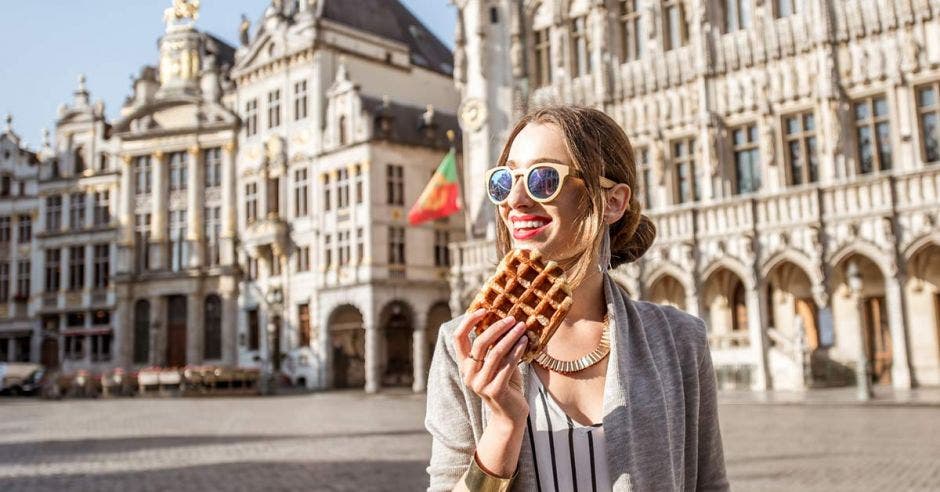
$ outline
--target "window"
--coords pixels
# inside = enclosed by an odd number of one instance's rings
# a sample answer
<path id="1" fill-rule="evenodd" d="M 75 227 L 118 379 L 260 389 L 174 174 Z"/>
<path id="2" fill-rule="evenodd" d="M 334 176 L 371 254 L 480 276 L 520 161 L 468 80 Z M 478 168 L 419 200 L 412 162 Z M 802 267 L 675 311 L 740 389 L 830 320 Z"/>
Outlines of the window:
<path id="1" fill-rule="evenodd" d="M 0 216 L 0 243 L 6 243 L 10 242 L 11 236 L 11 216 Z"/>
<path id="2" fill-rule="evenodd" d="M 362 173 L 362 167 L 359 163 L 354 166 L 354 177 L 356 190 L 355 191 L 355 203 L 359 204 L 363 203 L 364 197 L 363 193 L 364 182 L 363 184 L 364 179 Z"/>
<path id="3" fill-rule="evenodd" d="M 302 246 L 297 249 L 296 256 L 296 272 L 306 272 L 310 270 L 310 250 L 309 246 Z"/>
<path id="4" fill-rule="evenodd" d="M 5 197 L 10 196 L 11 192 L 11 177 L 7 175 L 2 175 L 4 176 L 0 176 L 0 196 Z M 0 345 L 4 342 L 0 341 Z"/>
<path id="5" fill-rule="evenodd" d="M 54 293 L 58 291 L 60 287 L 61 275 L 61 263 L 61 249 L 48 249 L 45 253 L 45 291 L 49 293 Z"/>
<path id="6" fill-rule="evenodd" d="M 324 234 L 324 268 L 328 270 L 332 267 L 332 253 L 331 234 Z"/>
<path id="7" fill-rule="evenodd" d="M 70 194 L 69 199 L 69 229 L 80 229 L 84 228 L 85 222 L 85 197 L 84 193 L 79 192 Z"/>
<path id="8" fill-rule="evenodd" d="M 298 304 L 298 311 L 299 345 L 302 347 L 306 347 L 310 346 L 311 340 L 311 332 L 310 319 L 309 304 Z"/>
<path id="9" fill-rule="evenodd" d="M 259 313 L 257 309 L 249 309 L 247 313 L 248 345 L 248 349 L 256 351 L 260 349 L 260 330 Z"/>
<path id="10" fill-rule="evenodd" d="M 170 210 L 169 215 L 170 251 L 171 256 L 170 261 L 171 270 L 175 272 L 179 272 L 187 266 L 188 254 L 188 249 L 186 240 L 187 214 L 187 210 Z"/>
<path id="11" fill-rule="evenodd" d="M 221 207 L 216 206 L 214 207 L 205 207 L 204 212 L 204 235 L 206 239 L 206 266 L 217 266 L 220 262 L 220 247 L 221 225 Z"/>
<path id="12" fill-rule="evenodd" d="M 258 132 L 258 120 L 257 99 L 251 99 L 245 103 L 245 119 L 244 119 L 246 135 L 248 137 L 255 136 Z"/>
<path id="13" fill-rule="evenodd" d="M 110 199 L 109 190 L 94 191 L 94 197 L 93 220 L 95 226 L 102 226 L 109 225 L 111 220 L 109 207 Z"/>
<path id="14" fill-rule="evenodd" d="M 448 245 L 450 241 L 449 231 L 437 230 L 435 232 L 434 254 L 436 267 L 450 267 L 450 254 Z"/>
<path id="15" fill-rule="evenodd" d="M 349 206 L 349 195 L 350 189 L 349 176 L 349 172 L 347 168 L 342 168 L 338 170 L 337 187 L 337 194 L 338 208 L 345 208 Z"/>
<path id="16" fill-rule="evenodd" d="M 403 173 L 403 166 L 390 164 L 387 167 L 387 203 L 393 205 L 404 206 Z"/>
<path id="17" fill-rule="evenodd" d="M 294 217 L 304 217 L 308 215 L 309 190 L 308 183 L 308 173 L 306 168 L 294 170 Z"/>
<path id="18" fill-rule="evenodd" d="M 266 215 L 269 217 L 278 217 L 280 209 L 280 177 L 271 177 L 266 180 L 267 187 L 266 206 Z"/>
<path id="19" fill-rule="evenodd" d="M 134 363 L 139 364 L 147 363 L 149 357 L 150 335 L 150 305 L 148 301 L 141 299 L 136 302 L 134 310 L 134 333 L 133 356 Z"/>
<path id="20" fill-rule="evenodd" d="M 152 167 L 151 156 L 147 155 L 148 156 L 139 156 L 134 159 L 134 171 L 135 193 L 139 195 L 143 194 L 147 194 L 151 192 L 151 169 Z"/>
<path id="21" fill-rule="evenodd" d="M 774 14 L 776 18 L 781 18 L 793 15 L 797 13 L 797 0 L 774 0 Z"/>
<path id="22" fill-rule="evenodd" d="M 735 194 L 751 193 L 757 191 L 761 185 L 761 174 L 756 125 L 751 124 L 733 129 L 733 149 L 736 175 L 735 180 Z"/>
<path id="23" fill-rule="evenodd" d="M 74 174 L 78 175 L 83 173 L 86 169 L 86 166 L 83 147 L 78 147 L 73 154 L 74 170 Z"/>
<path id="24" fill-rule="evenodd" d="M 69 290 L 75 291 L 84 288 L 85 272 L 85 246 L 74 246 L 69 248 Z"/>
<path id="25" fill-rule="evenodd" d="M 643 37 L 640 30 L 640 13 L 637 7 L 637 0 L 620 0 L 619 24 L 620 26 L 620 56 L 621 62 L 625 62 L 638 59 L 642 55 L 643 45 Z"/>
<path id="26" fill-rule="evenodd" d="M 347 131 L 346 127 L 347 123 L 347 120 L 345 116 L 340 116 L 338 123 L 339 145 L 343 146 L 347 144 Z"/>
<path id="27" fill-rule="evenodd" d="M 64 337 L 65 342 L 64 355 L 67 360 L 80 360 L 84 358 L 84 335 L 71 335 Z"/>
<path id="28" fill-rule="evenodd" d="M 363 228 L 358 228 L 356 232 L 356 264 L 361 265 L 364 261 L 365 254 L 364 243 L 364 233 Z"/>
<path id="29" fill-rule="evenodd" d="M 536 88 L 550 85 L 552 81 L 552 69 L 550 61 L 550 32 L 548 28 L 534 31 L 534 41 L 533 45 L 534 49 L 534 72 L 533 76 L 534 80 L 534 85 Z"/>
<path id="30" fill-rule="evenodd" d="M 751 9 L 750 0 L 723 0 L 724 18 L 724 33 L 728 33 L 749 28 L 751 21 Z"/>
<path id="31" fill-rule="evenodd" d="M 181 191 L 186 189 L 188 176 L 186 157 L 186 153 L 182 152 L 173 152 L 169 154 L 169 191 Z"/>
<path id="32" fill-rule="evenodd" d="M 220 147 L 208 148 L 203 150 L 203 159 L 204 177 L 205 181 L 204 186 L 208 188 L 220 187 L 222 178 L 221 173 L 222 164 L 221 161 L 221 148 Z"/>
<path id="33" fill-rule="evenodd" d="M 99 155 L 98 164 L 98 170 L 101 171 L 106 171 L 108 167 L 108 155 L 103 153 Z"/>
<path id="34" fill-rule="evenodd" d="M 18 224 L 18 243 L 27 243 L 31 241 L 32 229 L 32 217 L 29 215 L 19 215 L 17 220 Z"/>
<path id="35" fill-rule="evenodd" d="M 389 226 L 389 265 L 405 265 L 405 230 L 403 227 Z"/>
<path id="36" fill-rule="evenodd" d="M 151 214 L 135 214 L 135 271 L 140 272 L 149 269 L 150 225 Z"/>
<path id="37" fill-rule="evenodd" d="M 924 162 L 931 163 L 940 161 L 940 116 L 940 87 L 940 83 L 936 82 L 917 89 L 917 103 L 924 158 Z"/>
<path id="38" fill-rule="evenodd" d="M 307 117 L 308 108 L 307 99 L 307 81 L 299 81 L 294 84 L 294 121 L 301 120 Z"/>
<path id="39" fill-rule="evenodd" d="M 222 351 L 222 303 L 219 296 L 213 294 L 207 296 L 204 303 L 204 359 L 211 360 L 221 359 Z"/>
<path id="40" fill-rule="evenodd" d="M 330 190 L 331 186 L 330 174 L 326 173 L 322 175 L 323 177 L 323 194 L 324 204 L 323 208 L 325 212 L 331 210 L 331 194 Z"/>
<path id="41" fill-rule="evenodd" d="M 582 16 L 571 20 L 571 55 L 572 65 L 571 70 L 575 76 L 581 76 L 589 74 L 591 70 L 591 54 L 589 38 L 587 27 L 586 16 Z"/>
<path id="42" fill-rule="evenodd" d="M 9 301 L 10 293 L 10 264 L 7 262 L 0 262 L 0 303 L 5 303 Z M 0 343 L 6 343 L 3 339 Z"/>
<path id="43" fill-rule="evenodd" d="M 249 257 L 247 260 L 246 269 L 246 275 L 248 280 L 255 280 L 259 278 L 259 264 L 258 259 Z"/>
<path id="44" fill-rule="evenodd" d="M 685 138 L 672 142 L 672 153 L 674 168 L 674 188 L 675 204 L 689 203 L 700 199 L 700 186 L 697 178 L 695 161 L 696 151 L 696 142 L 695 138 Z"/>
<path id="45" fill-rule="evenodd" d="M 108 244 L 96 244 L 94 247 L 94 272 L 93 287 L 97 289 L 102 289 L 108 287 L 109 283 L 110 267 L 110 253 Z"/>
<path id="46" fill-rule="evenodd" d="M 62 195 L 55 195 L 46 197 L 46 231 L 58 231 L 61 229 L 62 215 Z"/>
<path id="47" fill-rule="evenodd" d="M 113 334 L 111 333 L 106 333 L 104 334 L 98 334 L 89 336 L 90 342 L 90 355 L 92 362 L 105 362 L 111 360 L 111 349 Z"/>
<path id="48" fill-rule="evenodd" d="M 267 112 L 267 128 L 275 128 L 279 126 L 281 117 L 280 108 L 280 90 L 275 90 L 268 93 L 267 98 L 268 107 Z"/>
<path id="49" fill-rule="evenodd" d="M 491 24 L 498 24 L 499 20 L 499 11 L 497 7 L 493 6 L 489 8 L 489 15 Z"/>
<path id="50" fill-rule="evenodd" d="M 338 234 L 338 249 L 339 263 L 341 266 L 345 266 L 349 264 L 351 260 L 351 231 L 340 231 Z"/>
<path id="51" fill-rule="evenodd" d="M 31 262 L 28 260 L 20 260 L 17 264 L 17 286 L 16 295 L 24 300 L 29 298 L 31 288 Z"/>
<path id="52" fill-rule="evenodd" d="M 645 147 L 635 150 L 635 157 L 637 161 L 638 173 L 641 179 L 642 193 L 639 198 L 643 201 L 641 204 L 644 208 L 651 209 L 653 204 L 652 200 L 651 179 L 651 172 L 649 160 L 649 150 Z"/>
<path id="53" fill-rule="evenodd" d="M 667 51 L 684 46 L 687 42 L 687 35 L 688 31 L 682 5 L 680 0 L 665 0 L 663 3 L 663 17 L 664 21 L 663 28 L 663 34 L 664 50 Z"/>
<path id="54" fill-rule="evenodd" d="M 880 95 L 863 99 L 854 103 L 855 121 L 857 134 L 858 172 L 864 175 L 876 170 L 881 171 L 892 169 L 892 153 L 890 139 L 890 125 L 887 102 L 884 96 Z"/>
<path id="55" fill-rule="evenodd" d="M 245 187 L 245 213 L 247 225 L 251 225 L 257 220 L 258 214 L 258 206 L 257 183 L 247 183 Z"/>
<path id="56" fill-rule="evenodd" d="M 785 149 L 789 175 L 789 181 L 791 185 L 798 185 L 817 182 L 818 178 L 818 160 L 816 146 L 816 139 L 814 115 L 812 111 L 803 113 L 784 116 L 785 144 Z"/>

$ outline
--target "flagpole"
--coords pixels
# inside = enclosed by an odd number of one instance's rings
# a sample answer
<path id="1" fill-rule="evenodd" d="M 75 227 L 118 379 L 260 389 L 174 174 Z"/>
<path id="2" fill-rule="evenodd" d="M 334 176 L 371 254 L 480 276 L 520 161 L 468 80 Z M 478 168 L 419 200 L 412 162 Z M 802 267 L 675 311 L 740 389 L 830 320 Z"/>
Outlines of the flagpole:
<path id="1" fill-rule="evenodd" d="M 455 134 L 454 130 L 447 130 L 446 135 L 449 141 L 451 151 L 453 151 L 455 155 L 454 157 L 457 169 L 457 176 L 460 193 L 461 207 L 464 214 L 465 241 L 470 239 L 470 223 L 467 197 L 464 186 L 462 158 L 458 158 L 455 141 Z"/>

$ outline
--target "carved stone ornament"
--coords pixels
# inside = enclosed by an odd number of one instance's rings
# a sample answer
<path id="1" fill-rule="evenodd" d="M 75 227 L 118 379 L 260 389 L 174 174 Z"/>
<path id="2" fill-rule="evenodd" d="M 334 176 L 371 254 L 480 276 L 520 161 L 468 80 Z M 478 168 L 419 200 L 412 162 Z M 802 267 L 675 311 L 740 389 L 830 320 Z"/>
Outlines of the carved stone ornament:
<path id="1" fill-rule="evenodd" d="M 273 135 L 265 142 L 265 157 L 268 165 L 282 165 L 285 161 L 285 148 L 283 138 L 277 135 Z"/>
<path id="2" fill-rule="evenodd" d="M 464 130 L 470 132 L 475 132 L 479 130 L 487 119 L 487 109 L 485 104 L 481 99 L 472 97 L 465 99 L 458 112 L 461 125 Z"/>

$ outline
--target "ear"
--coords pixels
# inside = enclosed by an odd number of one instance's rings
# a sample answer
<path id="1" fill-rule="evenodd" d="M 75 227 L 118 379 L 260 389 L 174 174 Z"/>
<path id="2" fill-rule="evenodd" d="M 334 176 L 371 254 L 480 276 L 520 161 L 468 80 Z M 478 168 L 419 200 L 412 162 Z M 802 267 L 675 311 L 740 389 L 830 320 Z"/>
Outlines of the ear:
<path id="1" fill-rule="evenodd" d="M 612 224 L 618 221 L 624 214 L 628 210 L 630 201 L 632 196 L 632 191 L 628 185 L 621 183 L 606 191 L 606 201 L 604 215 L 604 222 L 607 224 Z"/>

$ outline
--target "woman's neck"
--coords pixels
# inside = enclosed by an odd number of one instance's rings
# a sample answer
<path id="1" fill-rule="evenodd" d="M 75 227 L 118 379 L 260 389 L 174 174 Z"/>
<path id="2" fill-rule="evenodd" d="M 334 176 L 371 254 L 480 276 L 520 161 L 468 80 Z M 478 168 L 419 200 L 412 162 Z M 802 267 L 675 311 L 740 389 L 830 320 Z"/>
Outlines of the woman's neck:
<path id="1" fill-rule="evenodd" d="M 566 318 L 566 323 L 571 324 L 586 320 L 587 321 L 601 321 L 606 313 L 606 301 L 604 293 L 604 275 L 596 270 L 584 279 L 579 286 L 574 289 L 572 293 L 573 302 Z"/>

